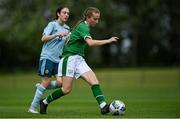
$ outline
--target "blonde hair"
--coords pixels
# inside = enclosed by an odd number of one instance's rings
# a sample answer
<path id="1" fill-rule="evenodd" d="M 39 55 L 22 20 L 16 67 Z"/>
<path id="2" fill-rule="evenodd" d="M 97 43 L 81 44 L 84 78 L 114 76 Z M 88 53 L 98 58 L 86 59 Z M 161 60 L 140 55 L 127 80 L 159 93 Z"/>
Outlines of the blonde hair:
<path id="1" fill-rule="evenodd" d="M 85 18 L 90 18 L 91 17 L 93 13 L 100 13 L 100 10 L 98 8 L 94 7 L 89 7 L 87 8 L 86 8 L 83 14 L 83 19 L 81 20 L 85 21 L 87 19 Z"/>

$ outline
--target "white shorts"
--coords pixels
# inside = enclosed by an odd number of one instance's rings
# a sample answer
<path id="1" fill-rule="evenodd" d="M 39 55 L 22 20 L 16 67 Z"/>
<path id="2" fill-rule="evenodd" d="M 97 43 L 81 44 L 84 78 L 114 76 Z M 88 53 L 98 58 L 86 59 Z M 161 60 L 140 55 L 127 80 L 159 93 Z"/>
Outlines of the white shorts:
<path id="1" fill-rule="evenodd" d="M 86 72 L 91 71 L 91 69 L 87 64 L 83 57 L 79 55 L 72 55 L 74 56 L 69 56 L 63 57 L 60 61 L 58 68 L 58 76 L 64 76 L 75 77 L 77 79 L 83 74 Z"/>

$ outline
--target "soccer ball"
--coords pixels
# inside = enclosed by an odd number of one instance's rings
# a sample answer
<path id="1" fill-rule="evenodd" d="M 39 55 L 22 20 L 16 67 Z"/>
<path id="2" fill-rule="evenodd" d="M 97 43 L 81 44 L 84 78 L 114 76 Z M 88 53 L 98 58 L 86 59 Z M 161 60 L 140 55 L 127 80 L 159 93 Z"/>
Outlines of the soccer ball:
<path id="1" fill-rule="evenodd" d="M 123 115 L 124 114 L 126 109 L 125 106 L 125 105 L 122 101 L 118 100 L 115 100 L 110 104 L 109 109 L 112 115 Z"/>

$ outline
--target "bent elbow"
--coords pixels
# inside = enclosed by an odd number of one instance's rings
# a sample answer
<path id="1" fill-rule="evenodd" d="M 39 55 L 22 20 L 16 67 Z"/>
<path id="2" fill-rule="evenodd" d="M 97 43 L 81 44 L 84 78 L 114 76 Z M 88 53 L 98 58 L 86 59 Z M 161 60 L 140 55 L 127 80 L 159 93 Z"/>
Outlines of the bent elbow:
<path id="1" fill-rule="evenodd" d="M 87 43 L 89 47 L 93 46 L 93 43 Z"/>
<path id="2" fill-rule="evenodd" d="M 94 44 L 93 40 L 86 40 L 87 45 L 90 47 L 94 45 Z"/>
<path id="3" fill-rule="evenodd" d="M 46 41 L 45 37 L 43 36 L 41 39 L 42 42 Z"/>

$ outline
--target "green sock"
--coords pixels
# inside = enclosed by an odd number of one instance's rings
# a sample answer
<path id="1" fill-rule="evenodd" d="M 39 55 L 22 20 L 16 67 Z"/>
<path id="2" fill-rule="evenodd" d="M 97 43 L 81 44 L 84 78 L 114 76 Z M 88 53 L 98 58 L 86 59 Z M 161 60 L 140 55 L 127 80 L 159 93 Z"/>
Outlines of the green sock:
<path id="1" fill-rule="evenodd" d="M 48 99 L 46 99 L 48 103 L 49 103 L 63 96 L 64 96 L 64 94 L 61 88 L 59 88 L 57 89 L 46 98 Z"/>
<path id="2" fill-rule="evenodd" d="M 91 87 L 93 94 L 97 101 L 99 105 L 103 102 L 105 102 L 104 96 L 100 88 L 100 85 L 98 84 L 96 84 Z"/>

